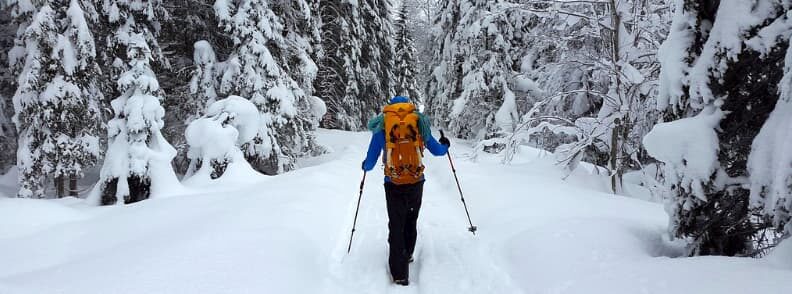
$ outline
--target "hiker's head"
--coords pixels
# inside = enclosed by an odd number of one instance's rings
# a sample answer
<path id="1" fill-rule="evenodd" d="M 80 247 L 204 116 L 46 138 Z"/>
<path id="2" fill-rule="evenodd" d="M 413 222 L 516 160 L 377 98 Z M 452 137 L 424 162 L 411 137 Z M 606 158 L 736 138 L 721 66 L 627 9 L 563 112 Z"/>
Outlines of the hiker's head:
<path id="1" fill-rule="evenodd" d="M 411 101 L 410 100 L 408 97 L 402 96 L 395 96 L 389 100 L 388 103 L 389 104 L 403 103 L 407 103 Z"/>

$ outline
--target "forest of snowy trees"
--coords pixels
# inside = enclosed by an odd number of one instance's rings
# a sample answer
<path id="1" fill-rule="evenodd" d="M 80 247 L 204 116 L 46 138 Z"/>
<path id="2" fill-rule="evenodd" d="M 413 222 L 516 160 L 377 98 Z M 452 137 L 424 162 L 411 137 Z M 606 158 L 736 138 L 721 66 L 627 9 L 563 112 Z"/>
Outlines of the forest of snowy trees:
<path id="1" fill-rule="evenodd" d="M 457 138 L 471 141 L 477 152 L 497 153 L 507 165 L 524 144 L 554 152 L 559 166 L 570 173 L 583 161 L 599 166 L 614 194 L 625 194 L 623 184 L 629 174 L 665 203 L 670 219 L 669 234 L 687 242 L 690 255 L 758 256 L 792 233 L 792 19 L 792 0 L 336 0 L 0 0 L 0 151 L 0 174 L 15 166 L 19 174 L 19 197 L 44 198 L 79 195 L 78 180 L 97 173 L 92 194 L 102 205 L 141 201 L 180 176 L 214 179 L 243 162 L 262 174 L 273 175 L 296 169 L 299 158 L 322 154 L 326 149 L 315 141 L 317 127 L 361 131 L 392 95 L 411 96 L 432 119 L 432 124 Z M 203 136 L 223 136 L 214 150 Z"/>

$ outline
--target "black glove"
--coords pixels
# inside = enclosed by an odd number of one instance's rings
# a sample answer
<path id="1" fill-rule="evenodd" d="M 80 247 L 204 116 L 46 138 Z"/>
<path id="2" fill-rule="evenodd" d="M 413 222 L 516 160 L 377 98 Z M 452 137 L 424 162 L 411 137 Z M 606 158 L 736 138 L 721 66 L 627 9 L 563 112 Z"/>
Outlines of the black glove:
<path id="1" fill-rule="evenodd" d="M 443 145 L 447 147 L 450 147 L 450 142 L 448 138 L 446 138 L 442 130 L 441 131 L 441 139 L 440 137 L 439 142 L 442 146 Z"/>

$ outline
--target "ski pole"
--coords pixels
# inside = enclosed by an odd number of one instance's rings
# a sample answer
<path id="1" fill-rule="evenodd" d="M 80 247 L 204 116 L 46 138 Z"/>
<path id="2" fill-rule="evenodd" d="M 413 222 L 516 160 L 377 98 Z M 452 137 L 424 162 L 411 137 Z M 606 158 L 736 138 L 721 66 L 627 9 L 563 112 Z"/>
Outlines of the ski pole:
<path id="1" fill-rule="evenodd" d="M 447 156 L 457 185 L 458 190 L 460 194 L 461 202 L 462 202 L 469 222 L 470 226 L 468 229 L 474 236 L 477 229 L 477 227 L 473 225 L 470 216 L 461 188 L 453 162 L 451 157 L 450 152 L 447 152 Z M 441 137 L 445 137 L 444 132 L 440 129 Z"/>
<path id="2" fill-rule="evenodd" d="M 364 184 L 366 176 L 366 172 L 364 170 L 364 174 L 360 184 L 359 196 L 356 210 L 353 223 L 353 227 L 351 233 L 348 248 L 348 254 L 350 253 L 351 249 L 352 242 L 355 230 L 356 225 L 356 221 L 358 216 L 359 209 L 363 191 Z"/>

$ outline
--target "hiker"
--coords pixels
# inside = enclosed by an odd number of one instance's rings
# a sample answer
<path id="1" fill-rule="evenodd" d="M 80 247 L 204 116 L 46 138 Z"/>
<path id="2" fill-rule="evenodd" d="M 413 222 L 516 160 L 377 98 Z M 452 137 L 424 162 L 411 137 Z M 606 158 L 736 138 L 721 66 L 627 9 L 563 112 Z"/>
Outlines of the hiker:
<path id="1" fill-rule="evenodd" d="M 434 156 L 444 156 L 447 152 L 451 142 L 443 136 L 438 142 L 431 134 L 428 117 L 420 113 L 407 97 L 396 96 L 388 101 L 381 114 L 373 118 L 368 125 L 373 134 L 366 157 L 362 164 L 362 169 L 367 172 L 373 169 L 381 152 L 385 154 L 382 161 L 385 167 L 385 177 L 384 182 L 389 223 L 389 267 L 394 283 L 405 286 L 409 284 L 409 263 L 413 260 L 412 255 L 415 248 L 417 233 L 416 225 L 421 204 L 424 180 L 422 158 L 425 146 Z"/>

